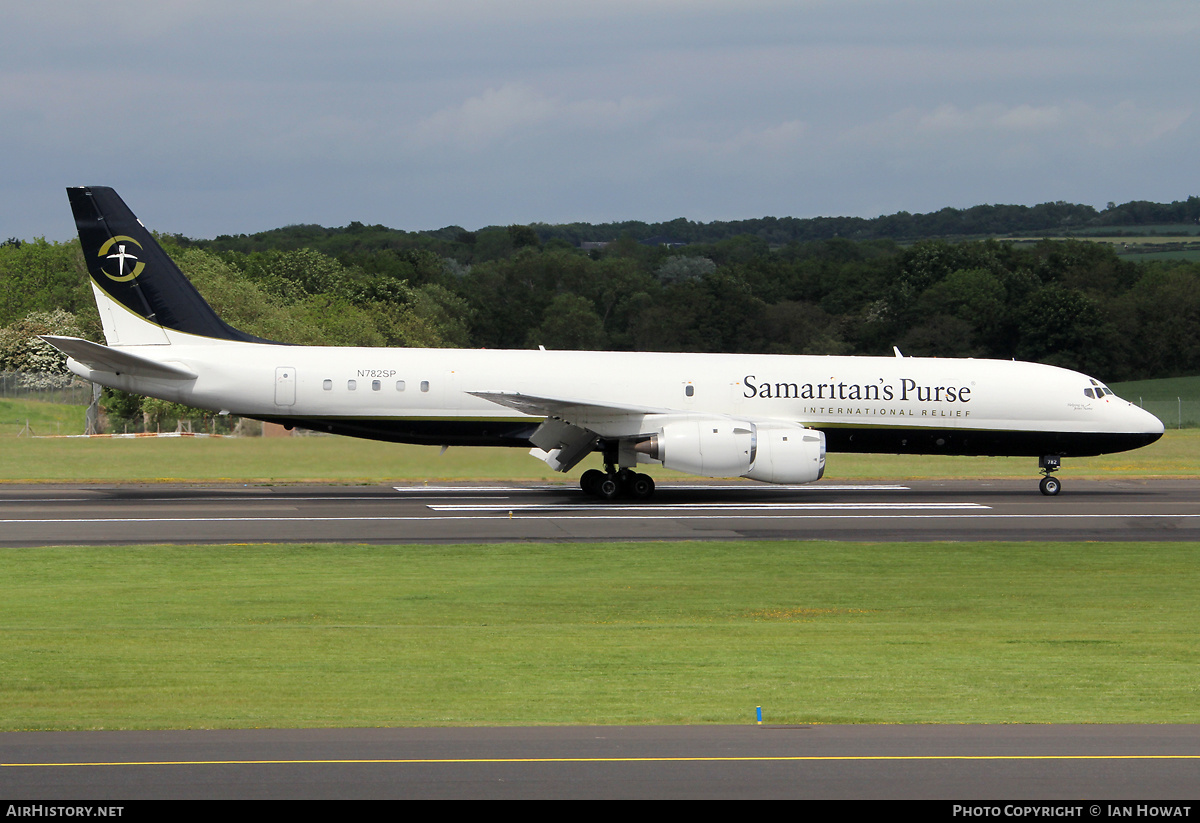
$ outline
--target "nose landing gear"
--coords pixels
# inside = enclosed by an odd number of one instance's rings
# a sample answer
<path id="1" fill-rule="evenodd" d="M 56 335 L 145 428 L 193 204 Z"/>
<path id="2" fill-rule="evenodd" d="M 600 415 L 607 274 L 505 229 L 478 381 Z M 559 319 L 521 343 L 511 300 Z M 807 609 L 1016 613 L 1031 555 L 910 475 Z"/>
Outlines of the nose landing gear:
<path id="1" fill-rule="evenodd" d="M 1057 455 L 1046 455 L 1039 458 L 1039 468 L 1044 475 L 1041 480 L 1039 486 L 1041 493 L 1048 496 L 1056 496 L 1061 490 L 1061 482 L 1052 475 L 1060 468 L 1061 457 Z"/>

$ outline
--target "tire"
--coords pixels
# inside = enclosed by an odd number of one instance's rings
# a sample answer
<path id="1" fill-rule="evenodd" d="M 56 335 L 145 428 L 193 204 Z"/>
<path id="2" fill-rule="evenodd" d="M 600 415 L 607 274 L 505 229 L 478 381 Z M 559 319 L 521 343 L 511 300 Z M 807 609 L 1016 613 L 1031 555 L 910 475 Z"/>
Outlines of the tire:
<path id="1" fill-rule="evenodd" d="M 600 482 L 606 477 L 605 473 L 594 469 L 592 469 L 584 472 L 580 479 L 580 487 L 582 491 L 589 495 L 598 495 L 597 488 Z"/>
<path id="2" fill-rule="evenodd" d="M 1052 476 L 1044 476 L 1040 482 L 1039 487 L 1042 494 L 1048 496 L 1056 496 L 1061 490 L 1061 485 L 1060 481 Z"/>
<path id="3" fill-rule="evenodd" d="M 654 481 L 649 475 L 642 473 L 636 473 L 629 482 L 627 487 L 630 495 L 635 499 L 642 500 L 648 499 L 653 495 L 655 487 Z"/>
<path id="4" fill-rule="evenodd" d="M 617 497 L 621 490 L 621 486 L 613 476 L 605 476 L 596 486 L 596 495 L 606 500 L 611 500 Z"/>

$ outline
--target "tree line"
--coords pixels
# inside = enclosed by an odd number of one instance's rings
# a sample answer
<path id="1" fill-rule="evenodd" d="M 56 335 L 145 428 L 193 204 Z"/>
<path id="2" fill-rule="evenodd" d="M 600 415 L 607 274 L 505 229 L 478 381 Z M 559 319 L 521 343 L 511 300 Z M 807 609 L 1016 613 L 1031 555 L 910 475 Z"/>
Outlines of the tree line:
<path id="1" fill-rule="evenodd" d="M 1183 261 L 1128 262 L 1106 244 L 1073 240 L 1018 244 L 997 240 L 896 242 L 890 239 L 853 240 L 841 237 L 773 245 L 755 233 L 674 248 L 641 243 L 628 232 L 601 249 L 584 251 L 559 238 L 544 240 L 536 227 L 516 226 L 470 233 L 447 233 L 431 243 L 397 243 L 385 228 L 353 225 L 340 230 L 305 228 L 314 240 L 336 238 L 337 244 L 297 242 L 297 226 L 274 246 L 258 236 L 255 248 L 232 248 L 228 242 L 159 237 L 164 246 L 215 309 L 233 325 L 270 340 L 323 345 L 587 349 L 889 355 L 895 345 L 906 355 L 1012 358 L 1062 365 L 1111 381 L 1200 374 L 1200 264 Z M 35 335 L 50 332 L 104 339 L 77 243 L 34 242 L 0 244 L 0 370 L 47 369 L 47 355 Z"/>
<path id="2" fill-rule="evenodd" d="M 903 212 L 871 218 L 847 217 L 767 217 L 730 221 L 697 222 L 682 218 L 664 222 L 624 221 L 605 223 L 535 224 L 521 228 L 526 235 L 514 238 L 508 227 L 492 226 L 472 232 L 455 225 L 431 231 L 410 232 L 354 222 L 343 228 L 329 228 L 316 225 L 296 225 L 250 235 L 225 235 L 206 241 L 179 240 L 184 243 L 196 243 L 211 250 L 248 252 L 281 249 L 314 248 L 337 258 L 356 248 L 424 248 L 465 263 L 491 259 L 525 243 L 559 241 L 571 247 L 629 237 L 642 242 L 683 244 L 714 243 L 740 236 L 751 236 L 776 246 L 841 238 L 855 240 L 889 239 L 908 242 L 922 239 L 1082 234 L 1113 229 L 1122 231 L 1200 225 L 1200 196 L 1166 204 L 1147 201 L 1108 204 L 1102 211 L 1086 204 L 1072 204 L 1061 201 L 1034 205 L 979 205 L 964 209 L 948 207 L 926 214 Z"/>

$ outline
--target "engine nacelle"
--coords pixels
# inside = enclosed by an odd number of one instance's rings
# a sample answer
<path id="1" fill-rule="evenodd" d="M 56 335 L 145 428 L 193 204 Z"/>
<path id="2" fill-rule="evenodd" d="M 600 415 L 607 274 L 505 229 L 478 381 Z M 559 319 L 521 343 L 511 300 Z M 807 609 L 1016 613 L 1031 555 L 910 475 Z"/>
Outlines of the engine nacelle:
<path id="1" fill-rule="evenodd" d="M 666 468 L 700 476 L 715 477 L 741 476 L 747 473 L 753 464 L 754 428 L 752 424 L 720 418 L 698 420 L 680 420 L 667 423 L 653 437 L 636 445 L 635 450 L 653 460 L 660 461 Z"/>
<path id="2" fill-rule="evenodd" d="M 649 459 L 661 462 L 666 468 L 700 476 L 715 477 L 741 476 L 772 483 L 807 483 L 818 479 L 824 474 L 825 440 L 823 432 L 785 423 L 758 425 L 743 421 L 714 418 L 710 419 L 673 421 L 666 424 L 651 438 L 636 444 L 635 451 Z"/>
<path id="3" fill-rule="evenodd" d="M 743 476 L 760 481 L 783 484 L 796 484 L 813 482 L 821 478 L 824 472 L 826 448 L 824 432 L 796 425 L 778 424 L 764 424 L 755 427 L 756 439 L 756 451 L 753 466 Z"/>

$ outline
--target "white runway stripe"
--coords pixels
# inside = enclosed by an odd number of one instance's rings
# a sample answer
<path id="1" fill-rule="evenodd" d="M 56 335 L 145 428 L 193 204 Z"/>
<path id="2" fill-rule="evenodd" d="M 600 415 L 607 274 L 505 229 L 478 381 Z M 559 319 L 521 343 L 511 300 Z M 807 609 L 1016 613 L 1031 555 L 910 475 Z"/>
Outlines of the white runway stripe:
<path id="1" fill-rule="evenodd" d="M 779 492 L 868 491 L 909 491 L 910 487 L 897 484 L 845 485 L 806 485 L 738 484 L 734 485 L 665 483 L 658 486 L 659 491 L 730 491 Z M 510 487 L 429 486 L 393 487 L 396 491 L 404 493 L 431 493 L 440 494 L 454 492 L 544 492 L 563 489 L 575 490 L 572 485 L 558 486 Z"/>
<path id="2" fill-rule="evenodd" d="M 626 511 L 632 513 L 670 511 L 690 512 L 695 511 L 762 511 L 877 510 L 987 509 L 991 507 L 975 503 L 800 503 L 781 502 L 777 503 L 732 503 L 630 504 L 608 504 L 521 503 L 504 505 L 488 504 L 427 504 L 428 508 L 435 511 L 460 512 L 554 511 L 567 512 L 594 511 Z"/>
<path id="3" fill-rule="evenodd" d="M 551 517 L 535 513 L 515 514 L 510 518 L 506 511 L 474 514 L 436 514 L 424 516 L 272 517 L 174 517 L 152 518 L 54 518 L 0 519 L 0 525 L 13 524 L 161 523 L 238 523 L 396 522 L 472 520 L 542 519 L 551 522 L 562 520 L 616 520 L 621 519 L 672 520 L 824 520 L 969 519 L 1032 520 L 1187 519 L 1200 518 L 1200 514 L 1167 513 L 1163 514 L 1127 513 L 1094 514 L 1082 513 L 1003 514 L 999 513 L 909 513 L 863 514 L 848 512 L 844 514 L 822 513 L 796 513 L 782 512 L 775 515 L 727 513 L 703 514 L 676 513 L 670 514 L 643 514 L 627 509 L 625 514 L 604 512 L 571 514 L 559 513 Z"/>

